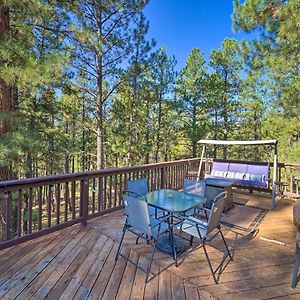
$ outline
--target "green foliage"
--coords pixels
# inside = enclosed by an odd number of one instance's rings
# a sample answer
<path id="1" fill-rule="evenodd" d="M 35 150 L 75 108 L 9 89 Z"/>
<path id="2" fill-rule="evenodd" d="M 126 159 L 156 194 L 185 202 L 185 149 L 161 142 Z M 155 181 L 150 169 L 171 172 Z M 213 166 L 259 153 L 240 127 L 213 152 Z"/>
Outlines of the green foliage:
<path id="1" fill-rule="evenodd" d="M 0 116 L 9 129 L 0 139 L 0 166 L 10 166 L 15 178 L 28 177 L 65 172 L 85 171 L 98 168 L 100 158 L 104 167 L 119 167 L 189 157 L 198 155 L 197 141 L 202 138 L 225 139 L 252 139 L 277 138 L 279 142 L 279 159 L 291 162 L 300 162 L 299 47 L 299 4 L 297 0 L 281 1 L 250 0 L 242 1 L 234 0 L 233 26 L 236 31 L 255 32 L 255 39 L 240 42 L 226 37 L 219 49 L 212 51 L 209 62 L 205 61 L 200 49 L 192 49 L 183 69 L 177 74 L 175 70 L 176 60 L 163 48 L 156 48 L 154 40 L 147 40 L 149 24 L 142 13 L 147 1 L 73 1 L 7 0 L 0 3 L 9 7 L 10 27 L 0 45 L 0 76 L 12 87 L 14 111 Z M 243 159 L 267 159 L 268 150 L 232 148 L 211 149 L 211 156 Z"/>
<path id="2" fill-rule="evenodd" d="M 261 34 L 249 44 L 249 55 L 250 59 L 249 63 L 254 72 L 259 72 L 264 80 L 264 85 L 266 90 L 265 101 L 268 101 L 269 108 L 267 117 L 269 126 L 274 128 L 272 131 L 273 135 L 279 135 L 279 144 L 284 147 L 284 155 L 281 157 L 287 157 L 288 152 L 298 163 L 300 158 L 299 145 L 299 141 L 300 133 L 299 129 L 300 117 L 300 106 L 299 102 L 300 88 L 299 65 L 300 60 L 299 43 L 299 27 L 300 17 L 298 0 L 290 0 L 286 1 L 278 0 L 274 1 L 252 0 L 241 1 L 235 0 L 234 3 L 233 24 L 235 30 L 243 30 L 247 32 L 257 31 Z M 278 120 L 284 121 L 285 127 L 278 126 Z"/>
<path id="3" fill-rule="evenodd" d="M 188 156 L 191 152 L 193 157 L 197 157 L 197 142 L 206 135 L 209 123 L 209 119 L 207 116 L 207 105 L 205 95 L 207 87 L 207 72 L 203 53 L 198 49 L 193 49 L 188 58 L 185 66 L 177 78 L 175 88 L 175 94 L 177 99 L 175 103 L 179 114 L 181 118 L 182 129 L 185 137 L 189 142 L 191 150 L 187 154 Z"/>

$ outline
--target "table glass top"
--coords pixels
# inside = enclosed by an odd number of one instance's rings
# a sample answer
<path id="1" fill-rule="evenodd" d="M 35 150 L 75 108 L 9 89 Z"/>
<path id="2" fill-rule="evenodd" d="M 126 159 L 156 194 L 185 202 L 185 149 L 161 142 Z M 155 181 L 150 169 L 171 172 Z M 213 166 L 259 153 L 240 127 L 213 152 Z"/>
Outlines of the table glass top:
<path id="1" fill-rule="evenodd" d="M 161 189 L 149 193 L 145 196 L 149 205 L 171 212 L 184 212 L 190 209 L 195 208 L 201 204 L 205 203 L 206 199 L 205 197 L 193 194 L 190 194 L 169 189 Z"/>

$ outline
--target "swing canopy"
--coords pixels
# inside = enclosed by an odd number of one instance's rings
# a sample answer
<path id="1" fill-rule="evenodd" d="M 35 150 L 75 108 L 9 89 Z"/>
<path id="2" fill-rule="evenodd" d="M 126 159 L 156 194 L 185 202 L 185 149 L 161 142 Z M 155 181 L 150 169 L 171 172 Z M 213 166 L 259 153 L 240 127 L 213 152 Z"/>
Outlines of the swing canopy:
<path id="1" fill-rule="evenodd" d="M 220 140 L 199 140 L 198 143 L 208 145 L 277 145 L 278 141 L 276 140 L 260 140 L 242 141 L 238 141 Z"/>

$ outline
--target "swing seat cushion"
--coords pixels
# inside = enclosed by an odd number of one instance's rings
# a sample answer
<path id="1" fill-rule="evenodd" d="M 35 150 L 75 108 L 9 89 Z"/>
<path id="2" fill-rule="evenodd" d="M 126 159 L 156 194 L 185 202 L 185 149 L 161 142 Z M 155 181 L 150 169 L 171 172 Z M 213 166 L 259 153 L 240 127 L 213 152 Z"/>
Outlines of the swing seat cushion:
<path id="1" fill-rule="evenodd" d="M 268 185 L 269 167 L 266 165 L 253 165 L 238 163 L 217 162 L 213 162 L 211 174 L 206 174 L 205 178 L 209 178 L 226 180 L 233 181 L 237 185 L 250 186 L 263 187 L 267 187 Z"/>

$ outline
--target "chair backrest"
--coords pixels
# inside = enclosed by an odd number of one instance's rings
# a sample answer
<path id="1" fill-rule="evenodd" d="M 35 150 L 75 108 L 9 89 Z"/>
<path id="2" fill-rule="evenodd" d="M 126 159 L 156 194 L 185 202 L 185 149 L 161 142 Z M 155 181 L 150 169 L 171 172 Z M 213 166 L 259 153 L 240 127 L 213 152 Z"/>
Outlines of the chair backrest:
<path id="1" fill-rule="evenodd" d="M 128 195 L 124 195 L 123 197 L 125 208 L 125 212 L 127 216 L 127 224 L 138 230 L 143 233 L 148 234 L 146 235 L 152 236 L 152 232 L 150 222 L 150 218 L 148 209 L 148 205 L 146 201 L 146 200 L 135 197 Z"/>
<path id="2" fill-rule="evenodd" d="M 148 183 L 147 178 L 138 178 L 140 179 L 130 180 L 127 183 L 127 188 L 128 192 L 132 192 L 132 195 L 139 196 L 143 196 L 147 194 L 148 192 Z"/>
<path id="3" fill-rule="evenodd" d="M 184 179 L 183 189 L 184 193 L 197 194 L 195 195 L 203 196 L 205 195 L 206 187 L 206 181 L 204 180 L 200 180 L 198 181 L 190 179 Z"/>
<path id="4" fill-rule="evenodd" d="M 207 234 L 208 234 L 213 231 L 213 230 L 219 226 L 221 217 L 224 210 L 225 202 L 227 198 L 227 192 L 222 192 L 215 197 L 211 210 L 209 218 L 207 225 Z"/>

